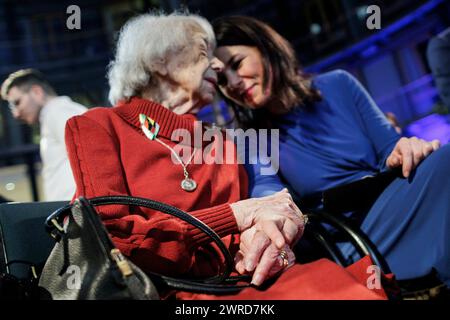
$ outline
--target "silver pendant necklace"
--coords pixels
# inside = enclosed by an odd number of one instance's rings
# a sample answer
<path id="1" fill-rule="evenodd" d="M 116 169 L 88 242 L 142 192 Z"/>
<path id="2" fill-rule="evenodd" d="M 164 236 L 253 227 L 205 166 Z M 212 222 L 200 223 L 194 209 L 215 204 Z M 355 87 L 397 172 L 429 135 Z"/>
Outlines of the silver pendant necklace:
<path id="1" fill-rule="evenodd" d="M 192 192 L 197 189 L 197 184 L 194 180 L 190 178 L 187 170 L 187 166 L 189 165 L 193 158 L 197 150 L 195 148 L 188 162 L 185 164 L 176 152 L 168 145 L 159 139 L 158 140 L 157 136 L 159 129 L 159 125 L 154 120 L 143 114 L 139 114 L 139 119 L 141 124 L 141 128 L 145 135 L 149 140 L 155 140 L 170 150 L 183 167 L 184 178 L 181 182 L 180 185 L 182 189 L 188 192 Z"/>
<path id="2" fill-rule="evenodd" d="M 189 165 L 193 158 L 197 150 L 197 149 L 194 148 L 194 150 L 188 162 L 185 164 L 176 152 L 169 146 L 159 139 L 155 137 L 155 140 L 170 150 L 174 155 L 183 167 L 184 179 L 182 180 L 180 185 L 182 189 L 188 192 L 191 192 L 197 189 L 197 184 L 194 180 L 189 177 L 189 174 L 187 170 L 187 166 Z"/>

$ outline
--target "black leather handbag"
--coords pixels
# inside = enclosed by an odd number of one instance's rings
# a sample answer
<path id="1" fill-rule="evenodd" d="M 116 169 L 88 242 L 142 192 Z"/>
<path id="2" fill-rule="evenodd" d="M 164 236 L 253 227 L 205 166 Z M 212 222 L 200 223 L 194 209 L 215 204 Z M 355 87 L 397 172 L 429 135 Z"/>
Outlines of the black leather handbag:
<path id="1" fill-rule="evenodd" d="M 215 294 L 234 293 L 249 285 L 234 285 L 238 281 L 246 277 L 230 277 L 233 264 L 233 259 L 218 235 L 204 223 L 192 216 L 176 208 L 166 204 L 148 199 L 125 196 L 109 196 L 88 199 L 81 197 L 75 200 L 73 205 L 69 205 L 59 209 L 50 215 L 45 222 L 47 230 L 57 242 L 44 267 L 39 281 L 39 285 L 42 299 L 68 300 L 104 300 L 127 299 L 140 300 L 159 299 L 157 287 L 164 286 L 170 288 L 187 291 Z M 150 208 L 179 218 L 193 225 L 208 235 L 220 250 L 225 260 L 224 269 L 220 275 L 198 280 L 173 278 L 158 274 L 147 274 L 121 254 L 119 250 L 115 247 L 94 206 L 113 204 L 140 206 Z"/>

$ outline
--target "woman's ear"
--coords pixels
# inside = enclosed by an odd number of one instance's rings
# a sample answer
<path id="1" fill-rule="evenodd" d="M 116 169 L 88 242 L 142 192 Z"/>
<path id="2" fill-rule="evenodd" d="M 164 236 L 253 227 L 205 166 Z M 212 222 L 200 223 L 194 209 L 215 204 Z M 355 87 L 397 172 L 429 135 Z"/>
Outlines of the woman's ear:
<path id="1" fill-rule="evenodd" d="M 159 76 L 164 77 L 166 76 L 168 72 L 167 68 L 166 61 L 163 57 L 152 62 L 151 67 L 150 65 L 151 70 L 159 75 Z"/>

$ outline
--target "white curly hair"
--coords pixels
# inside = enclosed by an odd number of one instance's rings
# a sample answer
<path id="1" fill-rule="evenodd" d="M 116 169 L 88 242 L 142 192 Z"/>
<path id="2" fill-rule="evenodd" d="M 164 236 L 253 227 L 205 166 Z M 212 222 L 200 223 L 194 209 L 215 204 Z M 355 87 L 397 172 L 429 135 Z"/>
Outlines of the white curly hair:
<path id="1" fill-rule="evenodd" d="M 167 15 L 161 12 L 140 15 L 129 20 L 121 29 L 117 43 L 115 58 L 109 63 L 107 75 L 110 87 L 109 100 L 114 105 L 120 100 L 127 99 L 140 94 L 142 90 L 150 85 L 153 77 L 155 62 L 163 60 L 171 52 L 175 52 L 192 43 L 193 36 L 199 31 L 199 27 L 203 31 L 209 45 L 215 47 L 215 38 L 213 30 L 209 22 L 203 17 L 185 12 L 177 12 Z"/>

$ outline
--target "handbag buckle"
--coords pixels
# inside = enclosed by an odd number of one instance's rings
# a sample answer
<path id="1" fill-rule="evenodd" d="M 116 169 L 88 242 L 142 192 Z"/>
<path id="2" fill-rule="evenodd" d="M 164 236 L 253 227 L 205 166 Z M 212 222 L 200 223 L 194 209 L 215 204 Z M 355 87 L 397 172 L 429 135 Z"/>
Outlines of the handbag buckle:
<path id="1" fill-rule="evenodd" d="M 61 239 L 61 235 L 63 235 L 65 231 L 63 227 L 63 226 L 60 225 L 56 218 L 54 218 L 50 220 L 51 224 L 55 227 L 52 229 L 50 229 L 49 234 L 57 241 L 59 241 Z"/>
<path id="2" fill-rule="evenodd" d="M 112 258 L 116 263 L 123 276 L 125 277 L 129 276 L 133 274 L 133 272 L 130 266 L 130 265 L 119 249 L 115 248 L 113 249 L 112 249 L 110 253 Z"/>

